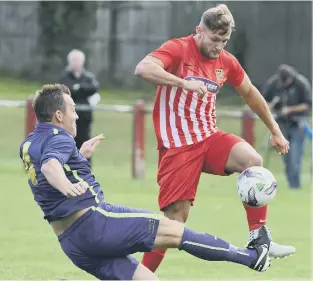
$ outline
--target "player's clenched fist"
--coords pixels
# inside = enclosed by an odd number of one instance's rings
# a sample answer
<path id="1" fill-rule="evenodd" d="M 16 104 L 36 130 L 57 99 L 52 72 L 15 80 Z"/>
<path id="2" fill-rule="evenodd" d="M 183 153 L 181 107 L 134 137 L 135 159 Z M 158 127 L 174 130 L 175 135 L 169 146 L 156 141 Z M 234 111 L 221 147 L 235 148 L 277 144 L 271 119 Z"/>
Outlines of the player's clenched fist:
<path id="1" fill-rule="evenodd" d="M 182 88 L 188 91 L 192 92 L 196 92 L 198 95 L 199 96 L 204 96 L 208 91 L 206 86 L 204 82 L 203 81 L 195 80 L 184 80 Z"/>
<path id="2" fill-rule="evenodd" d="M 69 186 L 66 191 L 66 197 L 70 198 L 78 196 L 83 194 L 87 191 L 88 187 L 88 184 L 85 182 L 80 182 L 73 184 L 69 185 Z"/>

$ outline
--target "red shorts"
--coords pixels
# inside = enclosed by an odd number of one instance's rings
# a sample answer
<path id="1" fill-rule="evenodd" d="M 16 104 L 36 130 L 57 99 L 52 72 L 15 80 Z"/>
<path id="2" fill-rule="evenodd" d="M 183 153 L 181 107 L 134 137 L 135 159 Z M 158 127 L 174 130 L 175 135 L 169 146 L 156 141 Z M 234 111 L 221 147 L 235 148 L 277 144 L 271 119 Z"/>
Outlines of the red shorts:
<path id="1" fill-rule="evenodd" d="M 157 181 L 160 187 L 159 196 L 159 206 L 161 210 L 172 203 L 182 200 L 189 200 L 194 201 L 200 176 L 202 172 L 216 175 L 225 176 L 229 175 L 225 171 L 226 163 L 232 147 L 237 143 L 245 140 L 235 135 L 226 133 L 222 131 L 218 131 L 203 141 L 192 145 L 172 149 L 162 148 L 159 151 L 159 166 L 157 178 Z"/>

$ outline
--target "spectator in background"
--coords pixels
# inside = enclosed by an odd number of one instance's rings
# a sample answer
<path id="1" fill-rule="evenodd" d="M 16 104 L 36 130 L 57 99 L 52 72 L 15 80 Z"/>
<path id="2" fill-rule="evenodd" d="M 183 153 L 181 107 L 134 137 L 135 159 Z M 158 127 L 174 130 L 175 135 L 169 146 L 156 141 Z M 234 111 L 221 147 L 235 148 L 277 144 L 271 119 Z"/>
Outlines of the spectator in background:
<path id="1" fill-rule="evenodd" d="M 85 55 L 81 50 L 74 49 L 68 54 L 67 59 L 68 64 L 66 68 L 63 72 L 60 78 L 60 83 L 66 85 L 70 89 L 74 102 L 78 105 L 90 105 L 92 98 L 99 94 L 95 93 L 99 88 L 99 84 L 94 75 L 91 73 L 85 70 L 84 66 L 85 62 Z M 81 110 L 77 109 L 77 113 L 79 117 L 77 121 L 77 135 L 75 139 L 76 145 L 79 150 L 83 143 L 91 138 L 91 127 L 93 116 L 91 108 L 87 110 Z"/>
<path id="2" fill-rule="evenodd" d="M 283 64 L 279 66 L 277 72 L 271 77 L 267 81 L 263 90 L 264 97 L 269 104 L 270 107 L 276 115 L 276 119 L 284 135 L 290 143 L 290 149 L 288 154 L 284 155 L 285 172 L 287 177 L 290 188 L 300 188 L 300 177 L 301 167 L 305 145 L 305 139 L 306 135 L 305 130 L 305 124 L 307 120 L 312 99 L 312 95 L 310 83 L 304 76 L 300 74 L 291 66 Z"/>

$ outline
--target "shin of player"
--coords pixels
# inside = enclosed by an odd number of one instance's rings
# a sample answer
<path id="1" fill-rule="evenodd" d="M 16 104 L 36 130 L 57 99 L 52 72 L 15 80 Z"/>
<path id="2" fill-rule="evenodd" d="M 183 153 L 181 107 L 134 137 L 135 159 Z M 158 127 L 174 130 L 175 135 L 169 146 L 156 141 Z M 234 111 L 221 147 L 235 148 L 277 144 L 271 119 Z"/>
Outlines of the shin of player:
<path id="1" fill-rule="evenodd" d="M 268 255 L 268 251 L 270 244 L 270 239 L 266 228 L 262 227 L 258 236 L 258 245 L 254 245 L 255 248 L 241 249 L 215 236 L 205 233 L 196 232 L 184 226 L 182 223 L 162 217 L 159 222 L 159 227 L 154 245 L 154 249 L 177 248 L 186 252 L 198 258 L 209 261 L 226 261 L 244 265 L 258 271 L 266 271 L 270 264 L 270 259 Z M 140 276 L 140 271 L 144 272 L 143 267 L 138 267 L 136 276 Z"/>

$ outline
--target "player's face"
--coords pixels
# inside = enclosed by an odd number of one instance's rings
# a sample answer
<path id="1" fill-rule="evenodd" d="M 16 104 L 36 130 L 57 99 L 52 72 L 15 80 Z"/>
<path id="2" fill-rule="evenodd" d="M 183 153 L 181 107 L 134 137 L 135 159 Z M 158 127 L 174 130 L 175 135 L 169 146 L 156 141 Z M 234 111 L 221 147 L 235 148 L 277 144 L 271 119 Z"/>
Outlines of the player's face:
<path id="1" fill-rule="evenodd" d="M 72 98 L 68 95 L 64 95 L 64 99 L 66 107 L 65 113 L 63 114 L 62 123 L 63 126 L 62 126 L 68 133 L 74 137 L 76 137 L 77 132 L 77 128 L 76 121 L 78 118 L 75 107 L 75 104 Z"/>
<path id="2" fill-rule="evenodd" d="M 197 29 L 197 33 L 199 37 L 199 49 L 203 56 L 209 59 L 213 60 L 217 59 L 230 38 L 231 33 L 230 31 L 227 33 L 222 35 L 217 32 L 212 31 L 207 28 L 203 28 L 198 26 Z"/>

